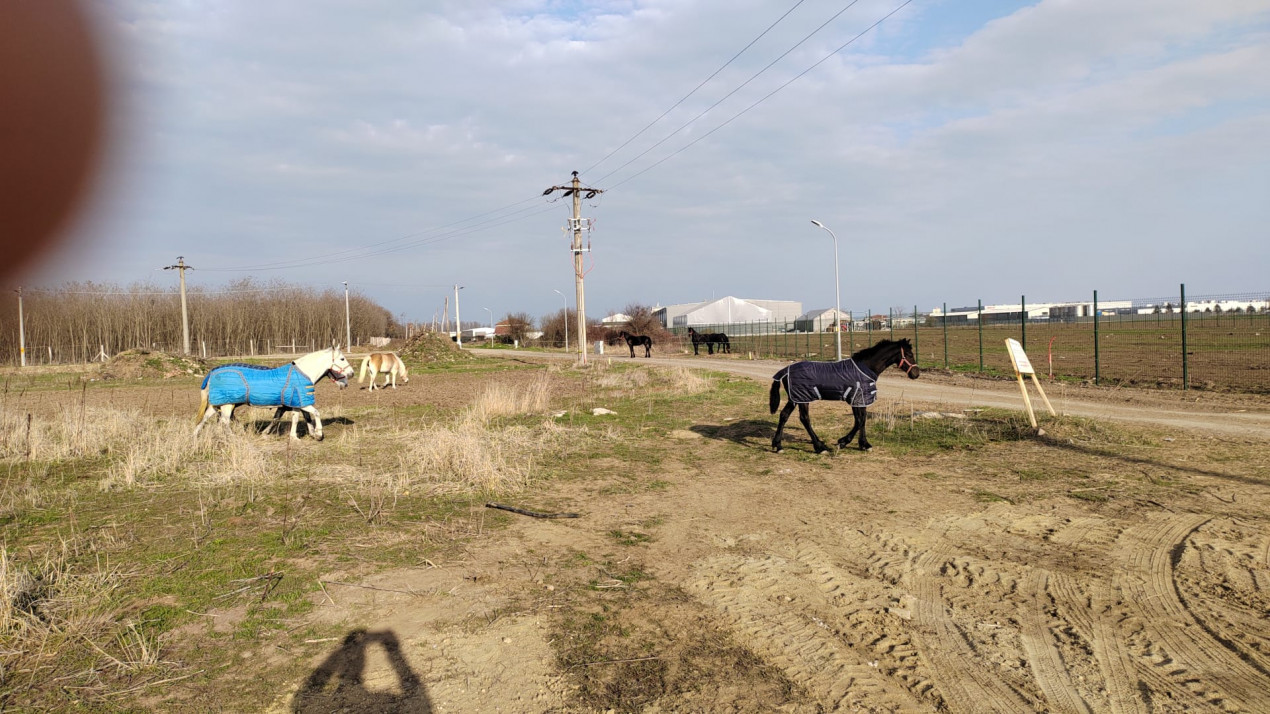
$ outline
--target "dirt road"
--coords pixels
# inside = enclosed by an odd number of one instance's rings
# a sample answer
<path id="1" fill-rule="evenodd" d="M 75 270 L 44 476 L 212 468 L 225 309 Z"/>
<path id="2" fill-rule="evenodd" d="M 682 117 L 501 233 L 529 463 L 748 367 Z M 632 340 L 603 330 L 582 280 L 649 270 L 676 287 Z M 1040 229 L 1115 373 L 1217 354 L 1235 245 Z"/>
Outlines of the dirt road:
<path id="1" fill-rule="evenodd" d="M 1085 388 L 1052 383 L 1044 388 L 1058 414 L 1163 426 L 1181 429 L 1198 429 L 1235 435 L 1270 436 L 1270 400 L 1208 392 L 1156 392 L 1145 390 Z M 955 410 L 979 407 L 1024 409 L 1017 383 L 934 373 L 928 371 L 917 381 L 892 373 L 884 373 L 879 382 L 879 398 L 913 402 Z M 692 367 L 742 375 L 765 382 L 787 362 L 683 356 L 630 359 L 624 355 L 605 355 L 592 358 L 652 365 Z M 574 356 L 536 352 L 473 349 L 469 352 L 479 356 L 574 360 Z M 1039 416 L 1044 408 L 1029 380 L 1030 395 Z"/>
<path id="2" fill-rule="evenodd" d="M 1177 427 L 1177 439 L 1110 442 L 1072 425 L 1054 424 L 1055 438 L 1006 441 L 927 454 L 857 453 L 813 457 L 805 440 L 781 456 L 770 452 L 771 425 L 701 403 L 691 426 L 613 457 L 590 460 L 586 478 L 559 480 L 520 497 L 583 513 L 578 519 L 544 520 L 514 516 L 502 530 L 477 529 L 462 557 L 374 575 L 323 598 L 319 619 L 392 635 L 401 644 L 396 667 L 379 653 L 366 661 L 365 688 L 390 693 L 405 666 L 419 675 L 418 711 L 883 712 L 1270 712 L 1270 466 L 1266 459 L 1267 408 L 1255 400 L 1204 394 L 1156 395 L 1070 388 L 1051 394 L 1056 408 L 1068 414 Z M 880 396 L 945 407 L 1021 406 L 1015 384 L 956 384 L 951 376 L 916 381 L 884 377 Z M 702 367 L 767 380 L 778 363 L 659 357 L 639 364 Z M 491 350 L 491 357 L 541 361 L 542 354 Z M 274 709 L 302 711 L 288 694 Z"/>

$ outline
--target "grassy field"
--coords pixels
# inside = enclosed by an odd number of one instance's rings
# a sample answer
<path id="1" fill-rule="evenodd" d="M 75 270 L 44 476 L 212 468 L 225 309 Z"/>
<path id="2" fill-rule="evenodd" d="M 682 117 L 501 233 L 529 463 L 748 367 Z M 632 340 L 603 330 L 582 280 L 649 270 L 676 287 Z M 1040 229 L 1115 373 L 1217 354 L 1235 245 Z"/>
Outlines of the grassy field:
<path id="1" fill-rule="evenodd" d="M 850 603 L 877 602 L 882 614 L 908 601 L 881 592 L 926 572 L 901 577 L 880 561 L 847 580 L 869 592 L 839 599 L 802 579 L 812 554 L 859 533 L 902 532 L 915 550 L 926 523 L 948 509 L 990 520 L 1019 508 L 1011 539 L 1042 520 L 1136 519 L 1145 502 L 1185 510 L 1201 503 L 1243 526 L 1255 546 L 1266 531 L 1261 500 L 1221 488 L 1220 476 L 1262 491 L 1270 476 L 1262 445 L 1161 434 L 1075 419 L 1050 420 L 1047 441 L 1037 441 L 1020 414 L 989 411 L 932 420 L 885 401 L 872 411 L 875 453 L 818 457 L 795 425 L 785 455 L 767 453 L 774 422 L 765 412 L 765 386 L 739 377 L 599 362 L 583 369 L 508 360 L 412 365 L 411 385 L 391 393 L 318 390 L 328 437 L 322 443 L 260 435 L 268 410 L 249 411 L 233 431 L 192 438 L 195 379 L 85 382 L 71 372 L 28 376 L 7 383 L 0 409 L 0 452 L 6 475 L 0 491 L 0 706 L 6 710 L 195 711 L 322 710 L 335 702 L 361 712 L 409 701 L 436 711 L 466 711 L 495 700 L 506 711 L 770 710 L 823 708 L 835 687 L 770 632 L 818 621 L 844 642 L 869 629 Z M 844 689 L 840 701 L 912 701 L 929 710 L 958 707 L 951 693 L 905 683 L 902 649 L 871 656 L 893 682 Z M 399 684 L 379 690 L 336 687 L 341 670 L 364 666 L 369 646 L 382 644 Z M 1235 588 L 1251 608 L 1270 603 L 1270 565 L 1246 564 L 1252 582 Z M 528 504 L 535 510 L 583 512 L 576 521 L 541 521 L 483 507 L 490 500 Z M 979 559 L 949 561 L 993 608 Z M 821 434 L 838 436 L 846 410 L 825 404 L 814 411 Z M 837 579 L 857 567 L 844 555 L 831 558 Z M 766 610 L 766 603 L 811 603 L 806 611 Z M 1043 704 L 1045 683 L 1015 687 Z M 839 530 L 847 513 L 855 513 L 852 529 Z M 513 641 L 520 657 L 496 650 Z"/>
<path id="2" fill-rule="evenodd" d="M 1075 381 L 1093 381 L 1096 375 L 1100 383 L 1142 387 L 1180 389 L 1183 383 L 1181 315 L 1138 316 L 1134 319 L 1104 318 L 1100 324 L 1096 366 L 1093 323 L 1029 323 L 1025 343 L 1032 361 L 1040 373 Z M 1188 374 L 1190 388 L 1251 393 L 1270 393 L 1270 315 L 1190 315 L 1187 332 Z M 848 353 L 889 337 L 916 339 L 921 365 L 979 372 L 981 333 L 977 326 L 949 326 L 946 343 L 942 326 L 896 328 L 843 334 L 843 352 Z M 730 337 L 734 353 L 801 359 L 827 359 L 836 353 L 833 333 L 789 333 Z M 1003 345 L 1005 338 L 1023 339 L 1020 324 L 1008 325 L 985 325 L 982 331 L 982 371 L 1011 377 L 1011 367 Z M 726 325 L 708 331 L 727 330 Z"/>

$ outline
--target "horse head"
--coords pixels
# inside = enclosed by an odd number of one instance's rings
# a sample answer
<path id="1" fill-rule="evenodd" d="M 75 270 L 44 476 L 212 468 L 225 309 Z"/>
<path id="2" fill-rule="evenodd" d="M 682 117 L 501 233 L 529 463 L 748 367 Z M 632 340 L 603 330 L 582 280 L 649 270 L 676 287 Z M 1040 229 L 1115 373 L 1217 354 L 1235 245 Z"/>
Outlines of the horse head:
<path id="1" fill-rule="evenodd" d="M 333 381 L 335 381 L 341 389 L 347 386 L 349 378 L 351 378 L 355 372 L 354 368 L 349 362 L 337 345 L 333 345 L 331 349 L 331 363 L 327 371 Z"/>
<path id="2" fill-rule="evenodd" d="M 916 356 L 912 346 L 908 338 L 902 338 L 897 342 L 899 349 L 899 355 L 896 363 L 899 369 L 903 370 L 910 379 L 916 379 L 920 377 L 921 370 L 916 363 Z"/>

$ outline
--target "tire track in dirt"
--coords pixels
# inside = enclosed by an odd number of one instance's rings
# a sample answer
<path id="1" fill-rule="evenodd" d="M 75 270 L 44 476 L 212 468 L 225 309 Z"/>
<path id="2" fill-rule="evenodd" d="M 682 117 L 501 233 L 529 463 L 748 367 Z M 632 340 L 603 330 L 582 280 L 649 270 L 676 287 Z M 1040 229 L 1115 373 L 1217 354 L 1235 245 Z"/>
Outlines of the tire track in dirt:
<path id="1" fill-rule="evenodd" d="M 733 629 L 744 636 L 745 645 L 783 670 L 788 677 L 832 710 L 901 711 L 930 710 L 934 707 L 922 704 L 907 689 L 893 682 L 879 670 L 878 662 L 867 662 L 840 639 L 816 611 L 825 607 L 824 594 L 841 595 L 850 588 L 848 580 L 833 572 L 826 580 L 826 569 L 817 564 L 816 568 L 769 553 L 756 559 L 730 555 L 706 559 L 696 565 L 696 578 L 688 589 L 720 611 Z"/>
<path id="2" fill-rule="evenodd" d="M 1206 631 L 1225 644 L 1264 676 L 1270 677 L 1270 633 L 1263 605 L 1266 601 L 1256 577 L 1260 569 L 1257 563 L 1259 544 L 1241 536 L 1242 528 L 1228 521 L 1215 520 L 1193 532 L 1190 542 L 1193 547 L 1186 550 L 1175 566 L 1175 577 L 1182 602 Z"/>
<path id="3" fill-rule="evenodd" d="M 918 557 L 909 578 L 915 587 L 914 619 L 920 635 L 917 640 L 922 657 L 932 669 L 937 688 L 944 696 L 948 709 L 955 712 L 978 712 L 991 711 L 1006 714 L 1034 709 L 1029 702 L 985 666 L 968 637 L 957 627 L 944 603 L 941 584 L 937 575 L 952 559 L 952 550 L 943 531 L 931 536 L 932 547 Z"/>
<path id="4" fill-rule="evenodd" d="M 1245 661 L 1224 641 L 1213 636 L 1181 602 L 1174 578 L 1174 563 L 1189 536 L 1209 520 L 1209 516 L 1198 514 L 1177 514 L 1158 518 L 1125 532 L 1127 542 L 1120 553 L 1125 571 L 1115 577 L 1115 583 L 1139 617 L 1146 637 L 1149 659 L 1158 660 L 1157 668 L 1165 668 L 1166 680 L 1174 685 L 1171 689 L 1184 688 L 1210 705 L 1228 710 L 1232 705 L 1244 711 L 1266 711 L 1270 706 L 1270 679 Z"/>
<path id="5" fill-rule="evenodd" d="M 1081 714 L 1091 714 L 1091 710 L 1072 684 L 1058 648 L 1051 633 L 1046 612 L 1048 573 L 1038 569 L 1032 571 L 1025 577 L 1022 590 L 1029 601 L 1025 604 L 1020 641 L 1027 654 L 1029 664 L 1037 683 L 1054 711 Z"/>
<path id="6" fill-rule="evenodd" d="M 1066 574 L 1049 574 L 1048 587 L 1059 613 L 1067 619 L 1090 647 L 1098 666 L 1107 695 L 1107 704 L 1113 714 L 1148 714 L 1146 704 L 1139 695 L 1139 684 L 1132 659 L 1110 615 L 1111 591 L 1106 585 L 1095 585 L 1093 594 L 1087 597 L 1080 589 L 1075 579 Z"/>

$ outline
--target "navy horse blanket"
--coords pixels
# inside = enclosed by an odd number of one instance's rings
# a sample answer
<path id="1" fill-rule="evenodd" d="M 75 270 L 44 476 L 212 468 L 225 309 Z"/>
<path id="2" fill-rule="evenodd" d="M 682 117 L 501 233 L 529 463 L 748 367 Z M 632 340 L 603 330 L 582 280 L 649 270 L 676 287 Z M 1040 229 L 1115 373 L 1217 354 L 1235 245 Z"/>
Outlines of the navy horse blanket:
<path id="1" fill-rule="evenodd" d="M 840 361 L 830 362 L 803 361 L 788 366 L 775 374 L 773 379 L 783 383 L 791 401 L 797 404 L 804 404 L 819 400 L 842 400 L 854 407 L 867 407 L 873 404 L 877 397 L 876 374 L 851 358 Z"/>
<path id="2" fill-rule="evenodd" d="M 314 405 L 314 383 L 292 363 L 275 368 L 236 363 L 218 367 L 210 371 L 203 381 L 201 388 L 209 389 L 208 400 L 209 405 L 238 404 L 249 404 L 253 406 L 301 408 Z"/>

